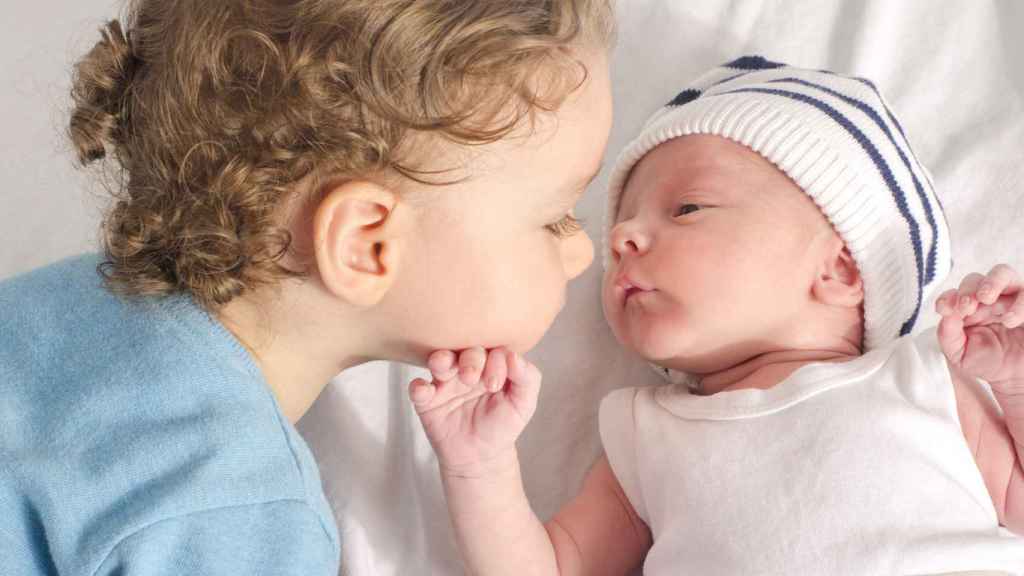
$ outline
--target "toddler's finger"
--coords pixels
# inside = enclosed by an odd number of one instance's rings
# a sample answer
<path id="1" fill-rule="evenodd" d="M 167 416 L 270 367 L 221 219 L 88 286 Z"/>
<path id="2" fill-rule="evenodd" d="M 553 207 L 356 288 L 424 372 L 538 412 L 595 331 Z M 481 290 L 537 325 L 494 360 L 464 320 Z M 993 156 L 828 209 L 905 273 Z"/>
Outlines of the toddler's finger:
<path id="1" fill-rule="evenodd" d="M 1019 291 L 1021 287 L 1019 276 L 1015 270 L 1006 264 L 998 264 L 991 270 L 987 276 L 981 283 L 978 289 L 978 300 L 989 305 L 994 302 L 1003 294 L 1007 292 L 1013 293 Z"/>
<path id="2" fill-rule="evenodd" d="M 974 313 L 977 309 L 978 301 L 976 296 L 978 288 L 984 280 L 986 278 L 978 273 L 971 273 L 964 277 L 958 289 L 958 293 L 956 305 L 957 312 L 963 316 L 967 316 Z"/>
<path id="3" fill-rule="evenodd" d="M 427 366 L 430 371 L 433 378 L 439 381 L 447 381 L 454 377 L 458 371 L 458 367 L 456 363 L 457 358 L 455 353 L 450 350 L 439 350 L 434 352 L 428 357 Z"/>
<path id="4" fill-rule="evenodd" d="M 500 347 L 491 350 L 488 354 L 482 378 L 486 389 L 492 393 L 499 391 L 505 384 L 508 374 L 505 348 Z"/>
<path id="5" fill-rule="evenodd" d="M 414 407 L 418 413 L 423 409 L 429 406 L 435 395 L 437 389 L 433 384 L 422 378 L 416 378 L 409 384 L 409 395 Z"/>
<path id="6" fill-rule="evenodd" d="M 542 375 L 538 368 L 526 360 L 522 355 L 508 351 L 509 380 L 510 384 L 507 392 L 510 399 L 520 413 L 526 418 L 531 418 L 536 405 L 542 379 Z"/>
<path id="7" fill-rule="evenodd" d="M 485 350 L 479 346 L 464 350 L 459 354 L 458 363 L 458 375 L 460 380 L 465 384 L 471 386 L 475 386 L 479 381 L 486 362 L 487 355 Z"/>

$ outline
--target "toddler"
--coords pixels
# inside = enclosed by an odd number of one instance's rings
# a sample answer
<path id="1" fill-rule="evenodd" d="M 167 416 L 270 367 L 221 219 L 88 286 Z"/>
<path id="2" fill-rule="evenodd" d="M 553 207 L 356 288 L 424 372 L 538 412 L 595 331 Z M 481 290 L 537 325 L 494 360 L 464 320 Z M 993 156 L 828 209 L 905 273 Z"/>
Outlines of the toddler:
<path id="1" fill-rule="evenodd" d="M 293 426 L 333 376 L 350 366 L 376 359 L 423 363 L 431 350 L 485 343 L 525 352 L 542 336 L 562 306 L 566 285 L 590 264 L 594 250 L 570 210 L 599 167 L 612 120 L 606 54 L 614 32 L 610 5 L 604 0 L 524 0 L 493 2 L 378 0 L 133 0 L 126 18 L 105 25 L 102 38 L 76 66 L 70 133 L 83 165 L 110 157 L 115 198 L 103 226 L 103 252 L 71 258 L 0 283 L 0 574 L 335 576 L 343 547 L 311 453 Z M 470 308 L 472 323 L 451 310 Z"/>
<path id="2" fill-rule="evenodd" d="M 1017 571 L 1024 567 L 1024 542 L 999 527 L 1024 535 L 1024 291 L 1016 271 L 1002 264 L 986 275 L 972 274 L 936 301 L 940 327 L 913 334 L 922 307 L 951 268 L 948 226 L 928 174 L 916 158 L 901 127 L 869 81 L 744 57 L 711 71 L 657 112 L 622 154 L 610 179 L 604 313 L 620 343 L 657 366 L 673 383 L 662 387 L 618 389 L 607 396 L 600 407 L 600 433 L 606 453 L 590 471 L 578 496 L 544 525 L 534 516 L 523 494 L 514 441 L 533 413 L 541 374 L 516 354 L 493 350 L 486 363 L 442 350 L 429 359 L 434 381 L 414 380 L 409 392 L 437 454 L 460 547 L 472 574 L 624 574 L 642 565 L 646 574 L 925 574 L 976 570 Z M 977 381 L 989 382 L 993 397 Z"/>

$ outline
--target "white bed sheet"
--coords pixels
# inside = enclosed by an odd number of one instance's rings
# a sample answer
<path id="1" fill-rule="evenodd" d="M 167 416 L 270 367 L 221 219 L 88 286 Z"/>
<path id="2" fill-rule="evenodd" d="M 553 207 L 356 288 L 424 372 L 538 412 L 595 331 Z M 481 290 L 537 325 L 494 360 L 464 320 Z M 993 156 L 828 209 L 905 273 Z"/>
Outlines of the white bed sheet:
<path id="1" fill-rule="evenodd" d="M 620 0 L 620 39 L 612 60 L 616 117 L 604 170 L 578 209 L 596 242 L 600 242 L 604 188 L 611 162 L 649 114 L 707 68 L 745 54 L 761 54 L 770 59 L 867 76 L 876 81 L 900 117 L 919 156 L 933 174 L 953 232 L 954 269 L 948 285 L 969 271 L 985 270 L 1000 260 L 1024 267 L 1024 119 L 1024 2 L 967 0 L 796 0 L 774 1 L 740 0 Z M 461 574 L 432 453 L 405 395 L 406 385 L 419 369 L 376 362 L 339 375 L 299 425 L 319 460 L 326 491 L 335 511 L 343 539 L 343 574 L 354 576 Z M 599 298 L 600 261 L 570 288 L 568 305 L 544 340 L 530 355 L 546 374 L 539 409 L 520 442 L 526 490 L 542 519 L 553 513 L 577 488 L 600 449 L 595 412 L 603 394 L 617 387 L 660 382 L 644 365 L 620 350 L 603 321 Z M 937 317 L 929 309 L 920 326 L 933 325 Z"/>

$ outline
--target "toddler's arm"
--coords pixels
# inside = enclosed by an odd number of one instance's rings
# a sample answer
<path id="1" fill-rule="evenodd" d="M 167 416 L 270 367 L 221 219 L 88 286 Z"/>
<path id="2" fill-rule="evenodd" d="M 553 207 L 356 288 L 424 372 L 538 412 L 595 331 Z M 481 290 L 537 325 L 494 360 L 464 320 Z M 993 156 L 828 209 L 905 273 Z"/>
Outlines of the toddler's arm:
<path id="1" fill-rule="evenodd" d="M 320 517 L 309 504 L 295 500 L 278 500 L 260 504 L 225 506 L 189 512 L 152 523 L 126 536 L 110 550 L 100 566 L 88 572 L 96 576 L 165 576 L 171 574 L 199 574 L 207 576 L 229 576 L 263 574 L 279 576 L 335 576 L 338 571 L 338 545 L 328 533 Z"/>
<path id="2" fill-rule="evenodd" d="M 632 508 L 603 456 L 590 471 L 578 496 L 544 525 L 533 512 L 523 490 L 515 441 L 534 412 L 541 379 L 539 370 L 520 356 L 501 349 L 486 352 L 479 348 L 461 353 L 437 352 L 429 360 L 433 383 L 418 379 L 410 384 L 410 395 L 428 436 L 438 456 L 444 488 L 458 543 L 469 574 L 620 575 L 639 565 L 650 545 L 650 533 Z"/>
<path id="3" fill-rule="evenodd" d="M 939 342 L 948 362 L 954 385 L 961 424 L 999 516 L 1000 523 L 1015 533 L 1024 535 L 1024 383 L 1024 293 L 1018 273 L 1006 265 L 998 265 L 986 276 L 974 274 L 966 276 L 958 289 L 946 292 L 936 301 L 936 309 L 943 316 L 938 329 Z M 987 381 L 1002 412 L 1002 417 L 978 383 L 978 378 Z"/>

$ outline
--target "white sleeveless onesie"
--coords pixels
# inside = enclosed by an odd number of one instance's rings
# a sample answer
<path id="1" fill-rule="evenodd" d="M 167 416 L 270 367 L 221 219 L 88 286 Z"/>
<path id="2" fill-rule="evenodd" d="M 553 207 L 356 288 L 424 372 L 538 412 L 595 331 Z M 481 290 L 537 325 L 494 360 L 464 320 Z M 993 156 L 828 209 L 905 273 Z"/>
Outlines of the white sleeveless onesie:
<path id="1" fill-rule="evenodd" d="M 636 511 L 651 529 L 655 541 L 644 563 L 644 575 L 885 575 L 990 570 L 1024 573 L 1024 541 L 999 528 L 996 513 L 960 427 L 952 383 L 933 329 L 845 363 L 821 363 L 804 366 L 772 389 L 728 391 L 709 396 L 691 395 L 682 385 L 621 389 L 608 394 L 600 408 L 600 433 L 611 467 Z"/>

